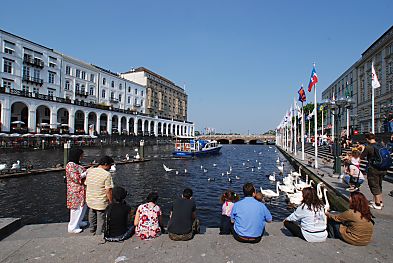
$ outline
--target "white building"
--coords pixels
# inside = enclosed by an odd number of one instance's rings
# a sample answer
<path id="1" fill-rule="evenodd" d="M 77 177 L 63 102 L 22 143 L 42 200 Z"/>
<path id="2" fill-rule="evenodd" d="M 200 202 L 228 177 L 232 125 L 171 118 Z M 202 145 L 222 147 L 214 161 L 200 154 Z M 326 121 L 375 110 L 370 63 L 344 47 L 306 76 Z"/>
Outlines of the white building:
<path id="1" fill-rule="evenodd" d="M 120 75 L 72 58 L 48 48 L 4 31 L 0 30 L 0 132 L 42 132 L 51 130 L 54 132 L 87 133 L 96 132 L 100 134 L 110 134 L 114 132 L 133 135 L 194 135 L 194 124 L 189 122 L 161 119 L 155 116 L 145 114 L 146 88 L 129 80 L 123 79 Z"/>

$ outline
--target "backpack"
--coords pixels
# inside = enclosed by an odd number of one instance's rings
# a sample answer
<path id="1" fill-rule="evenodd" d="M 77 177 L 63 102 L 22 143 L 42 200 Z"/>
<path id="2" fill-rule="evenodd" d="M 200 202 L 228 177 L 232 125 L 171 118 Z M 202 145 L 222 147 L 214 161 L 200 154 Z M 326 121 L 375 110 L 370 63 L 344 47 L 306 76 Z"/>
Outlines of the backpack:
<path id="1" fill-rule="evenodd" d="M 391 158 L 389 150 L 387 148 L 380 145 L 373 145 L 374 151 L 374 157 L 371 161 L 371 165 L 378 170 L 385 171 L 383 170 L 388 170 L 392 164 L 392 158 Z"/>

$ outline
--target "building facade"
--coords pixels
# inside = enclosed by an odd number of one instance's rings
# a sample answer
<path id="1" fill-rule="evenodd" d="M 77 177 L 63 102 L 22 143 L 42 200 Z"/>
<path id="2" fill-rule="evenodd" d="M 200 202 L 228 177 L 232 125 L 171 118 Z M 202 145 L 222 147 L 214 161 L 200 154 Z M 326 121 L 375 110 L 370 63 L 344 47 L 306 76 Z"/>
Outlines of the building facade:
<path id="1" fill-rule="evenodd" d="M 0 30 L 0 132 L 22 132 L 39 133 L 47 130 L 83 134 L 114 134 L 169 136 L 180 135 L 194 135 L 194 124 L 178 119 L 164 119 L 145 113 L 146 97 L 146 88 L 138 83 L 126 79 L 115 73 L 70 57 L 38 44 L 7 32 Z"/>
<path id="2" fill-rule="evenodd" d="M 365 51 L 362 53 L 361 58 L 357 61 L 326 89 L 322 94 L 322 99 L 332 99 L 334 94 L 336 99 L 341 96 L 345 97 L 348 93 L 355 103 L 350 114 L 352 128 L 358 130 L 362 133 L 371 131 L 371 96 L 372 92 L 371 81 L 371 65 L 374 61 L 374 67 L 381 86 L 380 88 L 375 89 L 375 132 L 379 133 L 387 131 L 387 122 L 391 116 L 393 109 L 393 25 Z M 345 130 L 346 117 L 344 113 L 341 117 L 341 128 Z"/>
<path id="3" fill-rule="evenodd" d="M 146 87 L 147 92 L 146 103 L 146 113 L 151 115 L 158 116 L 162 118 L 176 119 L 184 121 L 187 121 L 187 107 L 188 97 L 184 90 L 171 81 L 143 67 L 140 67 L 121 74 L 122 77 L 140 84 Z"/>

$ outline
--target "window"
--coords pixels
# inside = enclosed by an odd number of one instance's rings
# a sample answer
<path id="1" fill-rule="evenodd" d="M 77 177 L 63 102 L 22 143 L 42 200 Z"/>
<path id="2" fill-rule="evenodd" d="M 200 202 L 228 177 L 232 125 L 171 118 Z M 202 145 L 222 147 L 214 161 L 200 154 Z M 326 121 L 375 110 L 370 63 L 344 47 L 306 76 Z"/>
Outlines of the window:
<path id="1" fill-rule="evenodd" d="M 48 81 L 49 83 L 54 84 L 55 80 L 55 73 L 53 72 L 49 72 L 49 76 Z"/>
<path id="2" fill-rule="evenodd" d="M 80 78 L 80 70 L 78 69 L 76 69 L 76 77 L 79 78 Z"/>
<path id="3" fill-rule="evenodd" d="M 4 47 L 4 53 L 12 55 L 14 51 L 14 50 L 7 47 Z"/>
<path id="4" fill-rule="evenodd" d="M 91 86 L 89 89 L 89 95 L 93 96 L 94 94 L 94 87 Z"/>
<path id="5" fill-rule="evenodd" d="M 128 93 L 131 93 L 131 87 L 129 85 L 128 89 Z"/>
<path id="6" fill-rule="evenodd" d="M 54 95 L 54 90 L 52 90 L 48 89 L 48 96 L 49 96 L 53 97 Z"/>
<path id="7" fill-rule="evenodd" d="M 106 78 L 103 78 L 102 83 L 104 85 L 106 85 Z"/>
<path id="8" fill-rule="evenodd" d="M 135 105 L 139 104 L 138 103 L 137 97 L 136 99 L 135 97 L 134 104 Z"/>
<path id="9" fill-rule="evenodd" d="M 34 78 L 39 79 L 40 77 L 40 70 L 36 68 L 34 70 Z"/>
<path id="10" fill-rule="evenodd" d="M 138 94 L 138 90 L 136 88 L 134 93 L 135 93 L 136 96 Z"/>
<path id="11" fill-rule="evenodd" d="M 52 63 L 54 62 L 49 62 L 49 67 L 54 68 L 56 67 L 56 64 Z"/>
<path id="12" fill-rule="evenodd" d="M 12 71 L 13 61 L 5 58 L 3 59 L 4 61 L 3 68 L 3 72 L 8 73 L 12 73 Z"/>
<path id="13" fill-rule="evenodd" d="M 131 98 L 132 97 L 128 96 L 127 101 L 128 104 L 132 103 L 131 102 Z"/>
<path id="14" fill-rule="evenodd" d="M 11 54 L 11 56 L 14 52 L 15 44 L 11 42 L 7 41 L 4 41 L 4 53 L 9 54 Z"/>
<path id="15" fill-rule="evenodd" d="M 118 97 L 120 102 L 121 102 L 122 98 L 122 95 L 120 93 Z"/>
<path id="16" fill-rule="evenodd" d="M 48 107 L 47 109 L 45 106 L 44 110 L 44 114 L 45 116 L 49 116 L 50 115 L 50 111 Z M 48 90 L 48 92 L 49 92 L 49 91 Z"/>
<path id="17" fill-rule="evenodd" d="M 143 89 L 141 92 L 141 96 L 143 96 Z"/>
<path id="18" fill-rule="evenodd" d="M 142 99 L 140 105 L 142 108 L 143 104 L 143 100 Z"/>
<path id="19" fill-rule="evenodd" d="M 90 81 L 93 82 L 94 82 L 94 74 L 90 74 Z"/>
<path id="20" fill-rule="evenodd" d="M 106 92 L 107 91 L 103 90 L 102 91 L 101 97 L 104 98 L 106 97 Z"/>
<path id="21" fill-rule="evenodd" d="M 119 84 L 119 90 L 122 90 L 122 84 Z"/>
<path id="22" fill-rule="evenodd" d="M 85 85 L 82 84 L 81 87 L 81 93 L 85 93 Z"/>
<path id="23" fill-rule="evenodd" d="M 76 83 L 75 88 L 76 93 L 79 93 L 80 89 L 80 84 L 78 83 Z"/>
<path id="24" fill-rule="evenodd" d="M 27 93 L 28 91 L 29 93 L 29 86 L 25 85 L 22 86 L 22 91 Z"/>
<path id="25" fill-rule="evenodd" d="M 14 81 L 3 79 L 3 87 L 7 89 L 11 89 L 12 87 L 12 82 Z"/>
<path id="26" fill-rule="evenodd" d="M 49 67 L 55 68 L 56 67 L 57 59 L 53 57 L 49 56 Z"/>
<path id="27" fill-rule="evenodd" d="M 65 90 L 70 90 L 70 81 L 66 80 L 65 83 Z"/>
<path id="28" fill-rule="evenodd" d="M 24 65 L 23 68 L 23 77 L 27 77 L 27 79 L 30 75 L 30 67 L 28 67 Z"/>
<path id="29" fill-rule="evenodd" d="M 86 80 L 84 79 L 86 79 L 86 72 L 84 71 L 82 71 L 82 79 Z"/>
<path id="30" fill-rule="evenodd" d="M 114 87 L 114 81 L 111 82 L 111 87 Z"/>
<path id="31" fill-rule="evenodd" d="M 37 93 L 39 93 L 39 89 L 37 87 L 33 87 L 33 93 L 39 94 Z"/>
<path id="32" fill-rule="evenodd" d="M 71 75 L 71 70 L 70 66 L 67 65 L 66 68 L 66 73 L 67 75 Z"/>
<path id="33" fill-rule="evenodd" d="M 114 92 L 111 92 L 110 99 L 113 99 L 114 97 Z"/>

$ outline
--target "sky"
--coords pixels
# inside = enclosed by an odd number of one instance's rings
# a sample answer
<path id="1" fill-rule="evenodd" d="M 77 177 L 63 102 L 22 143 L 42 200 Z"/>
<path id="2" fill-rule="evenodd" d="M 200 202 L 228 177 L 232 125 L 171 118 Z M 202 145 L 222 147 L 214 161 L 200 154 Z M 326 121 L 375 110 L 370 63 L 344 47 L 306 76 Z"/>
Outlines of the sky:
<path id="1" fill-rule="evenodd" d="M 0 25 L 1 29 L 59 51 L 70 56 L 105 68 L 115 72 L 124 72 L 132 68 L 143 66 L 171 80 L 185 89 L 188 95 L 188 119 L 194 122 L 198 131 L 207 127 L 213 128 L 218 132 L 227 133 L 231 132 L 259 134 L 275 128 L 291 105 L 301 84 L 307 86 L 314 61 L 319 79 L 317 87 L 318 99 L 325 89 L 360 57 L 363 52 L 393 24 L 393 0 L 370 1 L 362 0 L 344 1 L 332 0 L 328 1 L 290 0 L 275 1 L 255 0 L 201 0 L 197 1 L 171 0 L 152 0 L 142 1 L 126 0 L 96 1 L 90 0 L 76 1 L 22 0 L 17 2 L 5 1 L 1 4 Z M 314 96 L 307 92 L 308 101 Z"/>

